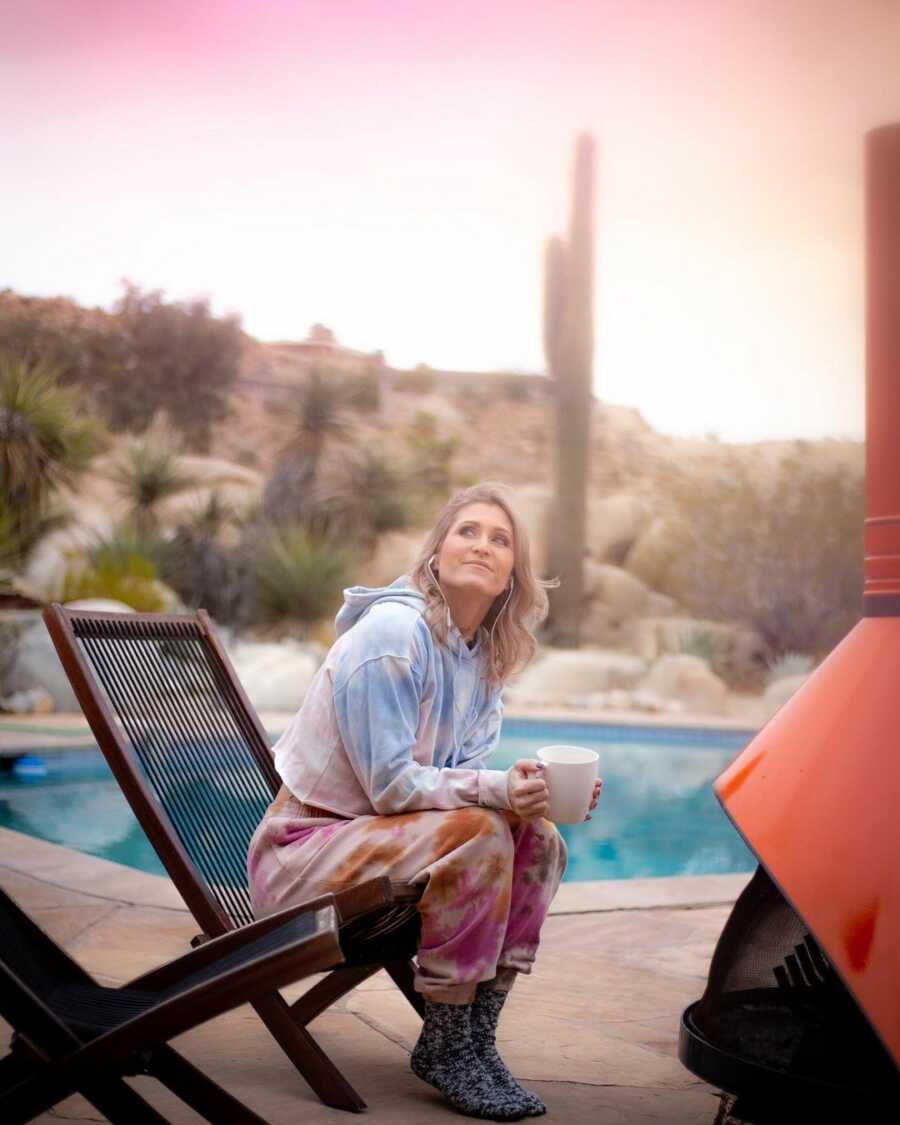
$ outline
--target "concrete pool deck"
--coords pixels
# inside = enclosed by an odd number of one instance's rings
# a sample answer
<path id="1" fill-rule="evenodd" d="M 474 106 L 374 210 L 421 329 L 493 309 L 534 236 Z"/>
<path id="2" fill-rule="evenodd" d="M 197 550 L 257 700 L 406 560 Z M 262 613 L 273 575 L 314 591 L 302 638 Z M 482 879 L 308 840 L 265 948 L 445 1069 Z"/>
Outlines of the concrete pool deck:
<path id="1" fill-rule="evenodd" d="M 692 1076 L 677 1060 L 678 1025 L 682 1009 L 702 993 L 711 954 L 733 902 L 751 876 L 743 874 L 574 883 L 563 884 L 547 919 L 534 975 L 521 980 L 512 994 L 500 1028 L 501 1049 L 512 1071 L 548 1103 L 547 1122 L 599 1125 L 713 1125 L 722 1104 L 718 1092 Z M 0 884 L 102 983 L 119 984 L 185 951 L 197 927 L 169 880 L 88 856 L 19 833 L 0 829 Z M 368 1103 L 367 1120 L 385 1125 L 417 1125 L 462 1119 L 408 1070 L 408 1055 L 418 1033 L 418 1019 L 384 974 L 377 975 L 316 1020 L 311 1029 Z M 349 1117 L 321 1105 L 247 1006 L 180 1037 L 178 1048 L 273 1125 L 347 1121 Z M 0 720 L 0 745 L 9 753 L 57 745 L 83 744 L 90 732 L 77 715 Z M 135 1079 L 135 1084 L 174 1125 L 192 1125 L 200 1119 L 151 1079 Z M 36 1120 L 41 1123 L 104 1120 L 77 1095 Z M 284 991 L 290 999 L 308 986 L 308 981 Z M 266 716 L 268 729 L 277 728 L 279 716 Z M 583 722 L 589 717 L 580 711 L 565 717 Z"/>

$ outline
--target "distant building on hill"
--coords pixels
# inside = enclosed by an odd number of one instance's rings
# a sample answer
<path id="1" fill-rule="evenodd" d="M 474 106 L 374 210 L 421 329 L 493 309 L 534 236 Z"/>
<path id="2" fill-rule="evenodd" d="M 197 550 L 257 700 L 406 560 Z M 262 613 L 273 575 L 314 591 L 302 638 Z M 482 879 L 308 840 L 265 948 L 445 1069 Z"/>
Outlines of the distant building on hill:
<path id="1" fill-rule="evenodd" d="M 319 366 L 324 370 L 339 370 L 343 372 L 377 371 L 385 366 L 384 355 L 381 351 L 365 352 L 347 348 L 339 344 L 333 331 L 324 324 L 318 323 L 311 327 L 305 340 L 299 341 L 284 341 L 274 342 L 268 346 L 305 367 Z"/>

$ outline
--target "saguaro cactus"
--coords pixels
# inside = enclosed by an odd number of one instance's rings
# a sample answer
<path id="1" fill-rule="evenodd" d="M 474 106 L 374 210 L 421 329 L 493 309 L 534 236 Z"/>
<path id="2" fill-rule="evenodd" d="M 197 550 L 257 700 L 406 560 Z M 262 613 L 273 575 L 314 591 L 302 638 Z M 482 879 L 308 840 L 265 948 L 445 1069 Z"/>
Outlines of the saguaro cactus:
<path id="1" fill-rule="evenodd" d="M 586 493 L 588 480 L 594 334 L 593 315 L 594 289 L 594 177 L 595 145 L 591 136 L 584 134 L 576 140 L 569 235 L 567 243 L 555 237 L 548 240 L 545 258 L 544 344 L 548 369 L 554 381 L 556 413 L 555 470 L 555 497 L 551 520 L 551 559 L 560 583 L 552 598 L 550 628 L 553 642 L 564 647 L 577 647 L 582 606 L 583 569 L 586 541 Z"/>

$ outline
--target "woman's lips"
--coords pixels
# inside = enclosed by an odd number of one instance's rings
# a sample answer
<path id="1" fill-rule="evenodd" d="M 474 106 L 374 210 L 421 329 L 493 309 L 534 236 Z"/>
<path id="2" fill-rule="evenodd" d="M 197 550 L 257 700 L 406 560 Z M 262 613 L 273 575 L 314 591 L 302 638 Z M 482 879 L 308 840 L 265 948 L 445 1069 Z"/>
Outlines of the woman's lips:
<path id="1" fill-rule="evenodd" d="M 471 560 L 465 565 L 473 566 L 483 570 L 488 573 L 492 573 L 490 567 L 486 564 L 475 560 Z"/>

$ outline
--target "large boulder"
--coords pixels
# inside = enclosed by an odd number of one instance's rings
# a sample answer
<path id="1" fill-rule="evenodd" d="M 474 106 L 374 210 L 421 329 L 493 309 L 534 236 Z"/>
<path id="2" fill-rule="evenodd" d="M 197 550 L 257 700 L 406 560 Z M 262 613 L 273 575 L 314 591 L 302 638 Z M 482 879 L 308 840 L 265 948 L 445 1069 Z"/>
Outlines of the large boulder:
<path id="1" fill-rule="evenodd" d="M 630 621 L 624 641 L 629 649 L 649 663 L 664 655 L 684 654 L 698 656 L 708 662 L 714 673 L 732 686 L 758 690 L 767 670 L 768 652 L 765 643 L 756 631 L 739 622 L 719 622 L 676 615 L 660 617 L 647 616 Z"/>
<path id="2" fill-rule="evenodd" d="M 596 562 L 620 565 L 652 520 L 652 514 L 643 500 L 623 494 L 588 500 L 586 534 L 586 547 L 588 555 Z M 532 550 L 532 561 L 537 573 L 547 576 L 551 568 L 551 545 L 553 498 L 551 491 L 539 485 L 522 485 L 514 490 L 516 508 L 528 532 Z"/>
<path id="3" fill-rule="evenodd" d="M 587 560 L 584 565 L 584 594 L 590 602 L 601 602 L 611 610 L 614 617 L 624 620 L 635 617 L 645 612 L 648 599 L 648 590 L 643 582 L 618 566 Z"/>
<path id="4" fill-rule="evenodd" d="M 646 503 L 637 497 L 625 494 L 619 494 L 592 501 L 588 503 L 587 536 L 587 550 L 593 559 L 618 565 L 622 563 L 652 521 L 652 514 Z"/>
<path id="5" fill-rule="evenodd" d="M 674 654 L 661 656 L 653 665 L 641 686 L 643 690 L 661 699 L 679 702 L 688 712 L 712 715 L 722 714 L 726 711 L 727 688 L 724 682 L 717 677 L 702 658 L 686 654 Z"/>
<path id="6" fill-rule="evenodd" d="M 3 614 L 0 620 L 0 651 L 3 657 L 3 673 L 0 682 L 0 695 L 7 699 L 36 692 L 46 693 L 53 701 L 53 710 L 79 713 L 80 708 L 38 610 Z"/>
<path id="7" fill-rule="evenodd" d="M 665 519 L 657 517 L 649 521 L 623 558 L 622 565 L 629 572 L 639 578 L 648 586 L 654 589 L 663 589 L 667 571 L 676 549 L 672 529 Z"/>
<path id="8" fill-rule="evenodd" d="M 320 664 L 320 653 L 297 641 L 288 639 L 278 642 L 264 643 L 248 641 L 237 642 L 228 651 L 228 655 L 251 702 L 258 711 L 292 712 L 298 709 Z"/>
<path id="9" fill-rule="evenodd" d="M 509 688 L 507 694 L 510 701 L 519 704 L 563 705 L 580 704 L 593 694 L 616 688 L 632 688 L 647 671 L 644 662 L 632 656 L 618 652 L 599 648 L 586 648 L 578 650 L 545 650 L 544 655 L 528 667 Z"/>

